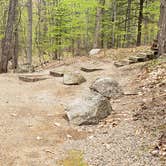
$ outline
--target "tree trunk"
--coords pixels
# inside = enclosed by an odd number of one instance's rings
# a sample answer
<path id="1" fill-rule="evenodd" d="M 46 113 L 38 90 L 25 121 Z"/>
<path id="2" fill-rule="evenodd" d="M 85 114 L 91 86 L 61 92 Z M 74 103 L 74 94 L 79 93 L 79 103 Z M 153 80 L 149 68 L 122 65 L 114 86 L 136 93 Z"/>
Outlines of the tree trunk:
<path id="1" fill-rule="evenodd" d="M 101 48 L 104 48 L 105 46 L 105 38 L 104 27 L 104 23 L 105 19 L 104 21 L 105 17 L 104 19 L 105 11 L 104 7 L 105 3 L 105 0 L 103 0 L 101 4 L 102 5 L 101 12 L 101 38 L 100 36 L 101 40 L 100 42 Z"/>
<path id="2" fill-rule="evenodd" d="M 128 47 L 130 44 L 130 40 L 131 36 L 130 32 L 131 33 L 130 25 L 131 19 L 130 21 L 131 17 L 131 6 L 132 0 L 128 0 L 128 2 L 126 14 L 125 29 L 126 33 L 125 36 L 126 46 Z"/>
<path id="3" fill-rule="evenodd" d="M 139 10 L 138 25 L 138 31 L 137 34 L 138 32 L 137 37 L 137 46 L 140 46 L 141 44 L 142 30 L 143 16 L 143 10 L 144 0 L 140 0 L 140 4 L 138 5 L 140 5 Z"/>
<path id="4" fill-rule="evenodd" d="M 12 41 L 14 25 L 15 21 L 16 9 L 17 4 L 17 0 L 10 0 L 9 3 L 8 18 L 6 27 L 5 36 L 2 42 L 2 54 L 0 58 L 0 73 L 6 73 L 7 71 L 8 63 L 9 59 L 13 58 L 12 57 L 11 55 L 12 47 Z"/>
<path id="5" fill-rule="evenodd" d="M 12 61 L 12 67 L 14 70 L 17 69 L 18 63 L 18 48 L 19 50 L 18 46 L 19 48 L 18 44 L 19 46 L 19 41 L 18 28 L 19 22 L 17 22 L 18 20 L 18 10 L 16 9 L 15 18 L 14 23 L 15 21 L 15 26 L 13 36 L 13 46 Z M 17 8 L 18 2 L 18 0 L 15 0 L 17 4 L 16 5 Z"/>
<path id="6" fill-rule="evenodd" d="M 166 53 L 166 0 L 161 0 L 160 15 L 159 25 L 160 29 L 158 37 L 159 49 L 159 55 Z"/>
<path id="7" fill-rule="evenodd" d="M 113 5 L 113 9 L 111 10 L 113 10 L 112 14 L 113 12 L 112 19 L 113 24 L 112 29 L 112 47 L 115 47 L 116 43 L 115 38 L 115 30 L 116 26 L 117 12 L 117 4 L 116 0 L 114 0 L 112 4 Z"/>
<path id="8" fill-rule="evenodd" d="M 28 28 L 27 43 L 27 62 L 30 66 L 32 63 L 32 0 L 28 0 L 27 4 L 28 14 Z"/>
<path id="9" fill-rule="evenodd" d="M 105 0 L 99 0 L 99 6 L 97 7 L 96 20 L 95 32 L 94 39 L 93 48 L 99 48 L 100 47 L 99 40 L 100 42 L 99 38 L 101 37 L 101 31 L 100 33 L 102 18 L 102 12 L 103 14 L 102 9 L 105 3 Z"/>

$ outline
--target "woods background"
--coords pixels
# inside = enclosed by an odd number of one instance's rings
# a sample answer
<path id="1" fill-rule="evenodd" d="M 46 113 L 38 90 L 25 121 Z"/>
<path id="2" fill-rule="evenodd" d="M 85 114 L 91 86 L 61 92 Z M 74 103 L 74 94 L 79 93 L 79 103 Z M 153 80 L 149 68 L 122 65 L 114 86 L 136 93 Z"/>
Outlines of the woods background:
<path id="1" fill-rule="evenodd" d="M 17 57 L 26 57 L 27 63 L 32 64 L 32 56 L 38 56 L 40 61 L 44 61 L 47 58 L 58 59 L 62 56 L 71 55 L 75 56 L 78 55 L 86 55 L 89 50 L 93 48 L 111 48 L 128 47 L 144 45 L 149 45 L 156 38 L 158 31 L 158 23 L 160 11 L 160 0 L 78 0 L 9 0 L 1 0 L 0 9 L 0 37 L 2 48 L 1 50 L 2 54 L 8 56 L 2 56 L 1 59 L 8 57 L 7 59 L 13 59 L 13 67 L 17 68 Z M 7 70 L 2 66 L 6 66 L 5 64 L 0 64 L 4 71 Z"/>

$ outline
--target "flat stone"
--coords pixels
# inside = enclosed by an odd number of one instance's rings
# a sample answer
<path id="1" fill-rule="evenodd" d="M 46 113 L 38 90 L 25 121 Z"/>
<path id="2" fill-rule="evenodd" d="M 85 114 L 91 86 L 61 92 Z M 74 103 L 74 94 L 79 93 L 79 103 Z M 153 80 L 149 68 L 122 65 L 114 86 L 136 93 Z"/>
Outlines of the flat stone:
<path id="1" fill-rule="evenodd" d="M 54 77 L 63 77 L 64 76 L 64 72 L 62 71 L 50 71 L 50 75 Z"/>
<path id="2" fill-rule="evenodd" d="M 103 70 L 103 69 L 95 67 L 81 67 L 80 71 L 81 70 L 85 72 L 92 72 L 96 71 Z"/>
<path id="3" fill-rule="evenodd" d="M 123 60 L 125 61 L 118 61 L 114 62 L 114 65 L 117 67 L 122 67 L 126 65 L 129 65 L 129 61 L 127 60 Z"/>
<path id="4" fill-rule="evenodd" d="M 133 56 L 129 57 L 130 64 L 131 63 L 135 63 L 148 61 L 147 60 L 146 54 L 145 56 Z"/>
<path id="5" fill-rule="evenodd" d="M 26 82 L 35 82 L 45 80 L 48 78 L 41 76 L 33 76 L 25 75 L 23 76 L 19 76 L 19 80 Z"/>

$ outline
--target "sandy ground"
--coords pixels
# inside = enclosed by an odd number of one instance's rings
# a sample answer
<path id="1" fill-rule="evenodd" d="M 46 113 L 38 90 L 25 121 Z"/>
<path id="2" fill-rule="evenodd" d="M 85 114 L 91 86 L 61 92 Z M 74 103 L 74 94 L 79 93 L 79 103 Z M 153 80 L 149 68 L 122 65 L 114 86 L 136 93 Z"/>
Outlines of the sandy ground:
<path id="1" fill-rule="evenodd" d="M 105 59 L 98 59 L 80 58 L 79 60 L 75 60 L 71 65 L 63 65 L 59 68 L 65 67 L 66 70 L 79 70 L 80 66 L 89 65 L 94 65 L 104 69 L 103 70 L 91 73 L 82 72 L 82 73 L 88 81 L 78 86 L 64 86 L 62 78 L 58 78 L 50 77 L 46 80 L 32 83 L 26 83 L 18 80 L 18 74 L 6 74 L 0 75 L 0 110 L 1 114 L 0 119 L 0 166 L 54 166 L 59 157 L 63 156 L 64 152 L 60 152 L 68 146 L 68 141 L 73 141 L 77 142 L 81 140 L 86 140 L 89 136 L 91 132 L 88 131 L 89 127 L 85 129 L 71 126 L 65 118 L 65 114 L 64 110 L 68 103 L 72 102 L 73 98 L 79 97 L 79 95 L 88 91 L 89 86 L 96 78 L 104 76 L 110 76 L 118 81 L 125 91 L 133 91 L 135 87 L 131 83 L 141 68 L 139 66 L 130 70 L 125 68 L 120 70 L 114 66 L 111 60 Z M 128 109 L 122 113 L 121 110 L 117 116 L 113 114 L 106 120 L 112 124 L 113 115 L 116 120 L 119 119 L 131 119 L 132 115 L 129 111 L 134 109 L 134 104 L 130 104 L 132 97 L 123 98 L 120 105 L 118 101 L 114 101 L 113 106 L 115 110 L 117 110 L 128 102 L 129 104 Z M 55 67 L 51 66 L 51 68 L 40 72 L 40 74 L 48 76 L 48 71 Z M 95 166 L 107 166 L 108 164 L 105 165 L 100 163 Z M 121 131 L 123 136 L 123 127 L 116 132 Z M 137 101 L 134 99 L 133 101 L 138 102 L 142 99 L 140 97 Z M 119 166 L 118 163 L 115 162 L 115 166 Z M 95 130 L 93 126 L 91 130 Z"/>
<path id="2" fill-rule="evenodd" d="M 71 102 L 72 98 L 73 97 L 88 88 L 88 84 L 94 79 L 98 76 L 109 74 L 113 71 L 108 72 L 103 70 L 103 71 L 91 74 L 84 74 L 88 81 L 80 86 L 64 86 L 62 78 L 57 78 L 51 77 L 46 80 L 33 83 L 26 83 L 19 80 L 17 74 L 8 74 L 0 75 L 0 109 L 1 113 L 0 122 L 0 163 L 2 166 L 19 165 L 17 166 L 25 165 L 23 166 L 40 165 L 44 165 L 55 164 L 54 158 L 50 158 L 49 150 L 56 149 L 56 145 L 65 141 L 71 135 L 73 139 L 80 139 L 86 136 L 86 132 L 80 132 L 72 128 L 65 119 L 64 116 L 65 114 L 64 109 L 68 102 Z M 78 70 L 80 66 L 79 62 L 69 66 L 64 66 L 68 70 Z M 48 75 L 49 70 L 39 73 L 44 75 Z M 103 62 L 96 65 L 99 65 L 103 67 Z M 107 68 L 112 67 L 108 63 Z M 56 123 L 61 124 L 57 127 Z M 86 64 L 90 62 L 89 61 L 84 63 Z M 93 79 L 90 78 L 93 74 Z M 85 64 L 81 63 L 83 65 Z"/>

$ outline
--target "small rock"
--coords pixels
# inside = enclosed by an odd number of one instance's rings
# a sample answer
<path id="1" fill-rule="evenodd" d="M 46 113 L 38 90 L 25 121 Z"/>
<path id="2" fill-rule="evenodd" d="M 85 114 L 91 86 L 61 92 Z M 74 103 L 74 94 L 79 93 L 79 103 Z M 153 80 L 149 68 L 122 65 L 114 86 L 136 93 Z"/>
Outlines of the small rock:
<path id="1" fill-rule="evenodd" d="M 35 138 L 38 140 L 42 140 L 42 137 L 38 136 Z"/>
<path id="2" fill-rule="evenodd" d="M 111 146 L 109 144 L 105 144 L 107 150 L 108 149 L 109 150 Z"/>
<path id="3" fill-rule="evenodd" d="M 118 124 L 114 122 L 113 124 L 112 122 L 112 127 L 116 127 Z"/>
<path id="4" fill-rule="evenodd" d="M 142 92 L 138 92 L 138 95 L 141 96 L 143 95 Z"/>
<path id="5" fill-rule="evenodd" d="M 63 81 L 65 85 L 79 85 L 84 82 L 86 82 L 86 79 L 83 77 L 85 76 L 83 76 L 78 72 L 67 72 L 63 74 L 65 75 L 64 76 Z"/>
<path id="6" fill-rule="evenodd" d="M 55 121 L 54 125 L 58 127 L 60 127 L 60 123 L 56 123 Z"/>
<path id="7" fill-rule="evenodd" d="M 90 49 L 89 55 L 92 56 L 97 54 L 100 53 L 101 49 L 92 49 L 91 51 Z"/>
<path id="8" fill-rule="evenodd" d="M 12 113 L 11 116 L 16 117 L 17 115 L 18 114 Z"/>
<path id="9" fill-rule="evenodd" d="M 160 150 L 156 149 L 152 151 L 151 150 L 151 154 L 154 156 L 158 156 L 159 155 L 159 151 Z"/>
<path id="10" fill-rule="evenodd" d="M 68 134 L 67 133 L 67 138 L 72 138 L 72 136 Z"/>
<path id="11" fill-rule="evenodd" d="M 162 156 L 165 157 L 166 157 L 166 151 L 164 151 L 163 153 L 162 151 Z"/>

